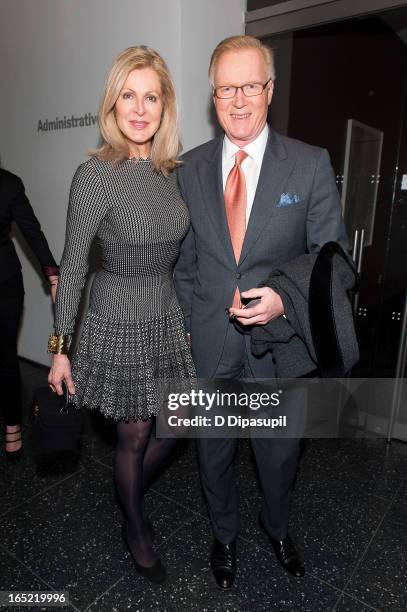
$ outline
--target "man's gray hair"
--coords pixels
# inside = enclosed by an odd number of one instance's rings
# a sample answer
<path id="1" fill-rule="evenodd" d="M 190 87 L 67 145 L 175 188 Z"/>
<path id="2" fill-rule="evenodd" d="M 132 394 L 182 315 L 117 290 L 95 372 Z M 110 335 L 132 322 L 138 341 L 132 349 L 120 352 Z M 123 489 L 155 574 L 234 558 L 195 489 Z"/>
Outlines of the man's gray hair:
<path id="1" fill-rule="evenodd" d="M 274 58 L 274 53 L 272 49 L 257 38 L 250 36 L 240 35 L 242 36 L 234 36 L 226 38 L 219 43 L 213 52 L 211 58 L 208 72 L 211 83 L 214 85 L 213 76 L 216 65 L 221 55 L 227 52 L 244 50 L 249 49 L 258 49 L 262 55 L 268 70 L 268 77 L 274 81 L 276 77 Z"/>

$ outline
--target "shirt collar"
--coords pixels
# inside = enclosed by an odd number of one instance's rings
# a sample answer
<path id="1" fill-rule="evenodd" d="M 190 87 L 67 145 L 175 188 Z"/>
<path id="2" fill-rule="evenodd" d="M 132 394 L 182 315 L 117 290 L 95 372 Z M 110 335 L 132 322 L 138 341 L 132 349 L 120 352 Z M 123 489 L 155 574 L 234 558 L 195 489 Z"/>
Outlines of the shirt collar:
<path id="1" fill-rule="evenodd" d="M 269 128 L 267 122 L 262 131 L 256 139 L 244 147 L 243 150 L 257 163 L 258 167 L 261 167 L 269 133 Z M 223 145 L 223 155 L 225 160 L 233 157 L 240 148 L 230 140 L 225 133 Z"/>

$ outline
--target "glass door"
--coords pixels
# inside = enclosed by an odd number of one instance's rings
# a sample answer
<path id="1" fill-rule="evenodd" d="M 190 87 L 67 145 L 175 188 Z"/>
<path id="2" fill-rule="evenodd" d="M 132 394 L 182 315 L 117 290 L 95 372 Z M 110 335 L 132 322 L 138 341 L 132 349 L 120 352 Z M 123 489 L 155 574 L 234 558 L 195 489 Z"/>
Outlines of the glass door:
<path id="1" fill-rule="evenodd" d="M 277 79 L 269 119 L 274 129 L 284 134 L 327 149 L 330 154 L 342 202 L 351 247 L 354 243 L 355 230 L 359 231 L 359 242 L 356 246 L 356 256 L 361 265 L 361 283 L 355 316 L 362 359 L 352 372 L 354 378 L 391 378 L 395 376 L 401 332 L 407 277 L 407 131 L 406 96 L 407 74 L 407 7 L 399 9 L 269 36 L 265 40 L 276 52 Z M 360 245 L 361 230 L 364 230 L 364 245 Z M 399 432 L 395 437 L 405 437 Z"/>

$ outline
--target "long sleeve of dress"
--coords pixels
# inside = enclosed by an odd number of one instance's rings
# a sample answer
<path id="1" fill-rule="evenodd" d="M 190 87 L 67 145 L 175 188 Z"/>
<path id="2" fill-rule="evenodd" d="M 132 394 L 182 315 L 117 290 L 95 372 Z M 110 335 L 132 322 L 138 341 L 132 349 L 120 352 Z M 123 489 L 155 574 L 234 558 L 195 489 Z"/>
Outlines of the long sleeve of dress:
<path id="1" fill-rule="evenodd" d="M 88 268 L 88 258 L 91 245 L 99 227 L 108 209 L 105 194 L 100 180 L 92 164 L 92 158 L 88 161 L 80 165 L 75 174 L 71 186 L 68 208 L 66 234 L 64 250 L 60 266 L 60 277 L 57 292 L 55 308 L 55 334 L 69 335 L 73 333 L 79 304 Z"/>

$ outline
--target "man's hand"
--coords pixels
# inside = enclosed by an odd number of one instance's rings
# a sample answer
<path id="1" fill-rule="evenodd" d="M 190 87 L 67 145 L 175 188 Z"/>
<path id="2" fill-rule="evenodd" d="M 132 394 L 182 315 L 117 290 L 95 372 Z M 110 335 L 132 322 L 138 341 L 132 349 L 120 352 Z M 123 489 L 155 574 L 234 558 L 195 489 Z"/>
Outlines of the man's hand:
<path id="1" fill-rule="evenodd" d="M 54 354 L 52 360 L 52 365 L 48 377 L 48 382 L 51 389 L 59 395 L 63 395 L 63 391 L 61 383 L 64 381 L 70 395 L 75 395 L 75 388 L 71 373 L 70 361 L 67 355 L 59 354 Z"/>
<path id="2" fill-rule="evenodd" d="M 260 288 L 254 288 L 242 293 L 241 297 L 245 299 L 252 299 L 261 298 L 260 303 L 253 307 L 239 309 L 237 308 L 229 308 L 229 314 L 235 316 L 239 323 L 245 326 L 256 325 L 265 325 L 270 321 L 280 316 L 284 313 L 284 307 L 279 294 L 269 287 L 264 287 Z"/>

